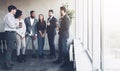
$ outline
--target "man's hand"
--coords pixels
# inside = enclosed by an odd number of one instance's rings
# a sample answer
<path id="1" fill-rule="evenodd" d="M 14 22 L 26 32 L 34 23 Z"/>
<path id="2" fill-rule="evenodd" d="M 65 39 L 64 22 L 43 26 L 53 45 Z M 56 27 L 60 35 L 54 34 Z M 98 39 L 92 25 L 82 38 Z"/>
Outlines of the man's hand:
<path id="1" fill-rule="evenodd" d="M 48 19 L 47 24 L 49 27 L 50 25 L 50 21 Z"/>
<path id="2" fill-rule="evenodd" d="M 33 37 L 33 41 L 34 40 L 37 38 L 37 34 L 36 33 Z"/>
<path id="3" fill-rule="evenodd" d="M 56 30 L 59 31 L 59 27 L 56 27 Z"/>
<path id="4" fill-rule="evenodd" d="M 26 37 L 21 37 L 21 39 L 24 39 Z"/>

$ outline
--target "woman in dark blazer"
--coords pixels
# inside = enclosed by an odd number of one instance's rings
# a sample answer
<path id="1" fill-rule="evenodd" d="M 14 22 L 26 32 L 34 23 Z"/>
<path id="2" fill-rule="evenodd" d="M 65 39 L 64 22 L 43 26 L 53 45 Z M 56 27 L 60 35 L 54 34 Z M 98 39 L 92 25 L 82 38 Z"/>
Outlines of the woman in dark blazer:
<path id="1" fill-rule="evenodd" d="M 37 24 L 37 28 L 38 40 L 38 49 L 39 57 L 41 58 L 45 57 L 43 55 L 43 50 L 45 38 L 46 26 L 46 22 L 45 22 L 43 14 L 40 14 L 39 16 L 39 20 Z"/>

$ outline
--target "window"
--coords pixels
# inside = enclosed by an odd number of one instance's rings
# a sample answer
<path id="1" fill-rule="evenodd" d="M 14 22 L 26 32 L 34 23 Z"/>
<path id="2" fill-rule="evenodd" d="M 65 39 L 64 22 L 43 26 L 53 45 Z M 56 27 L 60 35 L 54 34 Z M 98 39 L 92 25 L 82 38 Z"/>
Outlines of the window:
<path id="1" fill-rule="evenodd" d="M 120 64 L 120 17 L 119 19 L 120 15 L 120 11 L 119 7 L 120 5 L 120 1 L 118 0 L 102 0 L 102 23 L 103 27 L 102 31 L 103 41 L 102 40 L 103 46 L 103 53 L 104 67 L 103 66 L 104 70 L 105 71 L 120 71 L 120 66 L 119 68 Z"/>

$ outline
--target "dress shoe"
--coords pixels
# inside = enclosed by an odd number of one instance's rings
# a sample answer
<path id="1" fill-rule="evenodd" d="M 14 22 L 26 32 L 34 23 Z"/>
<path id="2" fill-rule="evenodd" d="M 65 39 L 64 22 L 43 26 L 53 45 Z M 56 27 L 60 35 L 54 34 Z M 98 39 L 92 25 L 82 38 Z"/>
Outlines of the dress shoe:
<path id="1" fill-rule="evenodd" d="M 6 64 L 4 65 L 3 65 L 2 69 L 7 70 L 12 70 L 12 66 L 10 64 Z"/>
<path id="2" fill-rule="evenodd" d="M 17 61 L 18 63 L 22 63 L 22 58 L 20 54 L 18 57 L 17 55 Z"/>
<path id="3" fill-rule="evenodd" d="M 26 55 L 21 54 L 23 55 L 21 55 L 22 62 L 26 62 Z"/>
<path id="4" fill-rule="evenodd" d="M 68 62 L 64 62 L 59 66 L 62 67 L 66 67 L 70 64 Z"/>
<path id="5" fill-rule="evenodd" d="M 37 55 L 36 54 L 32 54 L 32 58 L 37 58 Z"/>
<path id="6" fill-rule="evenodd" d="M 58 59 L 54 61 L 53 62 L 53 63 L 58 64 L 60 64 L 62 61 Z"/>
<path id="7" fill-rule="evenodd" d="M 49 60 L 50 59 L 52 59 L 56 58 L 56 55 L 48 55 Z"/>
<path id="8" fill-rule="evenodd" d="M 10 63 L 11 66 L 15 66 L 15 64 L 14 63 Z"/>
<path id="9" fill-rule="evenodd" d="M 39 55 L 39 58 L 44 58 L 44 55 Z"/>

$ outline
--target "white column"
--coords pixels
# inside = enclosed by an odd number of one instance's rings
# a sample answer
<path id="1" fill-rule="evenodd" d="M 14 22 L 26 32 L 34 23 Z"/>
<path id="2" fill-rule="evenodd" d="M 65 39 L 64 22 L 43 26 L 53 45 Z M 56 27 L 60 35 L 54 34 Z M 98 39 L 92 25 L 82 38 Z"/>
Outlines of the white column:
<path id="1" fill-rule="evenodd" d="M 75 32 L 76 35 L 75 37 L 76 39 L 80 38 L 78 31 L 79 33 L 79 0 L 76 0 L 76 21 L 75 30 L 76 34 Z"/>
<path id="2" fill-rule="evenodd" d="M 84 8 L 83 4 L 84 6 L 83 1 L 85 0 L 76 0 L 76 31 L 75 29 L 76 33 L 76 39 L 77 39 L 81 38 L 80 39 L 83 43 L 83 35 L 84 37 L 83 32 L 84 34 L 83 29 L 83 20 L 84 14 L 83 16 L 84 12 Z"/>
<path id="3" fill-rule="evenodd" d="M 101 30 L 100 32 L 101 28 L 100 30 L 101 27 L 100 24 L 101 26 L 100 15 L 100 10 L 101 12 L 100 8 L 100 4 L 101 4 L 100 0 L 93 0 L 93 71 L 99 71 L 100 69 L 100 52 L 101 44 L 101 40 L 100 36 L 101 38 L 100 34 Z"/>
<path id="4" fill-rule="evenodd" d="M 83 29 L 83 35 L 84 33 L 83 37 L 83 41 L 84 47 L 86 50 L 88 47 L 88 11 L 87 13 L 88 9 L 86 8 L 88 8 L 87 4 L 88 6 L 88 0 L 84 0 L 83 5 L 84 3 L 83 7 L 84 5 L 83 12 L 84 12 L 83 15 L 83 27 L 82 25 Z"/>

